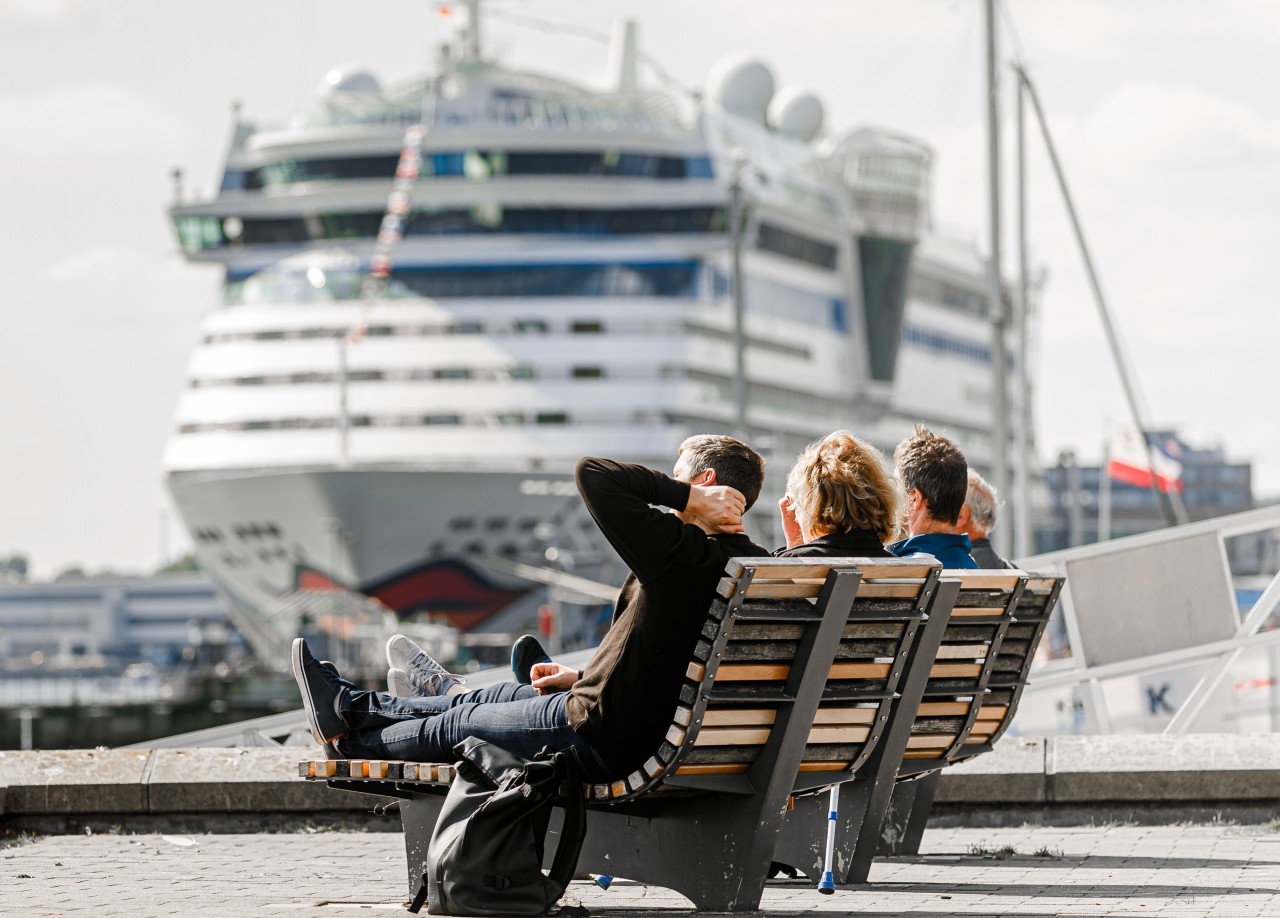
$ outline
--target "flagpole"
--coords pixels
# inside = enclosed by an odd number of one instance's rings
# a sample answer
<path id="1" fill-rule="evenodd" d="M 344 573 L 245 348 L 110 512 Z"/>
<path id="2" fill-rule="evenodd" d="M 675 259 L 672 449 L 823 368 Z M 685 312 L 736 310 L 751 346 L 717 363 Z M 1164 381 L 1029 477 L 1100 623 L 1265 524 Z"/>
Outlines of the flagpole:
<path id="1" fill-rule="evenodd" d="M 1111 537 L 1112 483 L 1110 465 L 1111 446 L 1109 440 L 1104 440 L 1103 459 L 1100 470 L 1098 520 L 1098 542 L 1108 541 Z"/>
<path id="2" fill-rule="evenodd" d="M 1085 267 L 1087 276 L 1132 417 L 1153 470 L 1150 485 L 1168 525 L 1172 526 L 1187 522 L 1186 512 L 1180 500 L 1175 501 L 1160 487 L 1154 471 L 1158 464 L 1156 458 L 1157 449 L 1148 436 L 1149 426 L 1145 423 L 1139 405 L 1135 383 L 1131 380 L 1126 361 L 1093 262 L 1047 123 L 1036 89 L 1020 62 L 1015 68 L 1021 82 L 1025 86 L 1039 125 L 1063 200 Z"/>

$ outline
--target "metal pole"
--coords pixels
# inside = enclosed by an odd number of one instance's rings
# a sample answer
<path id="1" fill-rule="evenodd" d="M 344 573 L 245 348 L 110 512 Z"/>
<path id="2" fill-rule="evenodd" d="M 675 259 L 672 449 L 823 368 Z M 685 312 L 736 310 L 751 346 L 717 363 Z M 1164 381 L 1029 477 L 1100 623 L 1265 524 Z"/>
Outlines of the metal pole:
<path id="1" fill-rule="evenodd" d="M 1015 412 L 1015 484 L 1013 505 L 1014 535 L 1014 556 L 1021 558 L 1031 554 L 1030 470 L 1032 463 L 1030 454 L 1031 434 L 1031 388 L 1028 356 L 1029 348 L 1029 328 L 1031 307 L 1028 244 L 1026 148 L 1025 143 L 1025 92 L 1019 80 L 1017 100 L 1017 199 L 1019 278 L 1018 309 L 1014 316 L 1015 335 L 1017 342 L 1017 358 L 1019 410 Z"/>
<path id="2" fill-rule="evenodd" d="M 1112 535 L 1112 481 L 1109 469 L 1109 453 L 1110 445 L 1108 441 L 1104 446 L 1102 463 L 1100 469 L 1097 536 L 1097 542 L 1103 542 L 1109 540 Z"/>
<path id="3" fill-rule="evenodd" d="M 1148 426 L 1145 422 L 1140 408 L 1135 385 L 1131 379 L 1116 331 L 1065 178 L 1036 89 L 1025 70 L 1019 65 L 1015 69 L 1032 103 L 1084 264 L 1090 285 L 1133 421 L 1147 449 L 1153 472 L 1150 485 L 1169 526 L 1187 522 L 1185 510 L 1160 489 L 1154 471 L 1156 466 L 1155 449 L 1147 437 Z"/>
<path id="4" fill-rule="evenodd" d="M 339 466 L 344 469 L 350 466 L 348 442 L 349 419 L 348 400 L 348 335 L 344 332 L 337 337 L 338 351 L 338 416 L 337 421 L 339 444 Z"/>
<path id="5" fill-rule="evenodd" d="M 744 161 L 739 157 L 735 159 L 730 185 L 729 210 L 732 297 L 734 325 L 734 371 L 735 435 L 745 442 L 748 438 L 747 389 L 745 358 L 746 348 L 745 323 L 745 307 L 742 277 L 742 183 Z"/>
<path id="6" fill-rule="evenodd" d="M 1008 426 L 1009 422 L 1008 365 L 1006 330 L 1008 322 L 1001 283 L 1001 202 L 1000 198 L 999 95 L 997 64 L 995 0 L 986 0 L 986 76 L 984 89 L 986 96 L 990 239 L 990 262 L 988 268 L 988 311 L 993 333 L 993 460 L 994 484 L 998 492 L 1008 494 Z M 999 539 L 1006 547 L 1009 543 L 1007 536 L 1010 529 L 1007 519 L 998 516 L 996 527 Z"/>

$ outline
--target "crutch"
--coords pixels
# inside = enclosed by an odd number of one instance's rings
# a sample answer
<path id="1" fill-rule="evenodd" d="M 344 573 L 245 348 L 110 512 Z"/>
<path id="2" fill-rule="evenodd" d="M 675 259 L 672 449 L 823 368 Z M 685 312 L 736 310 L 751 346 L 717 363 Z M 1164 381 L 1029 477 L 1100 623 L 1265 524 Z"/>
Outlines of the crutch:
<path id="1" fill-rule="evenodd" d="M 820 894 L 831 895 L 835 892 L 833 873 L 833 862 L 837 824 L 838 802 L 840 785 L 832 785 L 830 791 L 827 836 L 823 876 L 817 888 Z"/>

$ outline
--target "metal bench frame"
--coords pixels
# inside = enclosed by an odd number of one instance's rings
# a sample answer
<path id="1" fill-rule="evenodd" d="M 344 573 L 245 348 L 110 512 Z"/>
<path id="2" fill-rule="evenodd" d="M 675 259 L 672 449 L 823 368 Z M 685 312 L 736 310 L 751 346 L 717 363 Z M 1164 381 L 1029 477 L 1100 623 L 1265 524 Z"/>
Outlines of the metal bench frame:
<path id="1" fill-rule="evenodd" d="M 838 858 L 848 864 L 855 850 L 872 855 L 934 660 L 959 590 L 959 582 L 941 579 L 940 567 L 906 559 L 824 559 L 746 558 L 731 560 L 720 598 L 713 601 L 667 738 L 640 770 L 611 784 L 588 786 L 588 831 L 579 862 L 579 870 L 620 876 L 673 889 L 689 897 L 701 911 L 748 911 L 757 909 L 771 861 L 807 845 L 813 832 L 825 833 L 825 811 L 801 829 L 798 822 L 807 801 L 828 799 L 820 790 L 836 783 L 845 784 Z M 775 689 L 766 700 L 778 708 L 769 735 L 743 773 L 681 774 L 681 764 L 696 744 L 703 713 L 710 702 L 725 699 L 715 680 L 736 623 L 764 621 L 803 625 L 780 695 Z M 857 758 L 836 770 L 802 770 L 801 765 L 820 704 L 848 700 L 829 679 L 847 624 L 893 620 L 903 624 L 901 642 L 889 668 L 876 719 Z M 354 762 L 303 763 L 301 774 L 350 790 L 399 797 L 407 851 L 411 905 L 421 906 L 425 892 L 421 868 L 449 778 L 449 765 Z M 914 576 L 919 582 L 915 596 L 895 604 L 882 600 L 857 603 L 866 576 Z M 813 568 L 822 584 L 798 577 L 789 589 L 769 588 L 768 575 L 783 569 Z"/>

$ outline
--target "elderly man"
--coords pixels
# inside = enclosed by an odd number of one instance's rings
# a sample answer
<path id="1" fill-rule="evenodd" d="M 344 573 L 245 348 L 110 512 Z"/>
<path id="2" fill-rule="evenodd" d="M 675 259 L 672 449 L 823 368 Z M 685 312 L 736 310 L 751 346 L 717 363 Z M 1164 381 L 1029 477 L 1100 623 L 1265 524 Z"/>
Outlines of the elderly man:
<path id="1" fill-rule="evenodd" d="M 906 504 L 902 514 L 909 536 L 886 547 L 900 557 L 920 553 L 934 556 L 948 569 L 978 568 L 972 556 L 970 538 L 958 530 L 958 521 L 967 491 L 967 460 L 952 441 L 936 435 L 921 424 L 894 451 L 895 470 L 905 492 Z"/>
<path id="2" fill-rule="evenodd" d="M 958 519 L 958 530 L 970 538 L 972 546 L 970 554 L 980 567 L 986 569 L 1006 569 L 1013 568 L 1012 564 L 998 555 L 991 546 L 989 535 L 996 525 L 996 514 L 999 503 L 995 488 L 971 467 L 968 471 L 968 486 L 966 498 Z"/>

